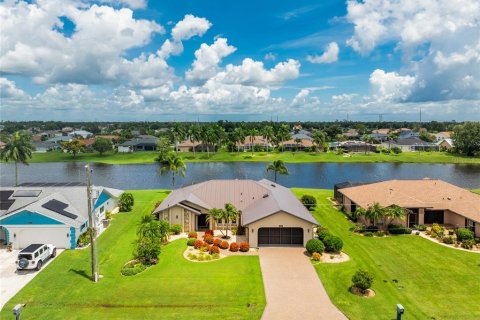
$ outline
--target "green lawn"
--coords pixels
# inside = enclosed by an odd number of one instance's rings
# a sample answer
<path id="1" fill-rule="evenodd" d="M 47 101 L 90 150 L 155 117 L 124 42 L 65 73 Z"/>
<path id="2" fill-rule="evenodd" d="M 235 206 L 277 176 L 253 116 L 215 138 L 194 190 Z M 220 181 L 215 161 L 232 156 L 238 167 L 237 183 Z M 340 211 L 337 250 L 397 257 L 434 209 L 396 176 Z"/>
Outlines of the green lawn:
<path id="1" fill-rule="evenodd" d="M 89 263 L 89 250 L 66 251 L 36 277 L 7 304 L 0 315 L 0 319 L 11 319 L 11 308 L 17 303 L 27 303 L 22 315 L 23 319 L 169 319 L 206 319 L 207 315 L 213 319 L 259 319 L 265 306 L 265 298 L 258 256 L 231 257 L 208 263 L 195 263 L 186 260 L 181 256 L 186 246 L 186 239 L 175 241 L 163 247 L 159 264 L 134 277 L 125 277 L 120 274 L 120 267 L 131 258 L 136 225 L 142 214 L 150 213 L 155 203 L 166 196 L 166 191 L 134 191 L 136 205 L 132 213 L 122 213 L 115 216 L 112 224 L 99 239 L 99 250 L 100 272 L 105 277 L 95 284 L 86 277 L 90 274 Z"/>
<path id="2" fill-rule="evenodd" d="M 280 159 L 289 163 L 318 162 L 379 162 L 434 163 L 453 163 L 480 164 L 480 157 L 468 157 L 452 154 L 445 152 L 406 152 L 398 155 L 369 153 L 369 154 L 358 153 L 347 157 L 330 152 L 326 153 L 286 152 L 282 153 L 276 152 L 257 152 L 253 154 L 249 152 L 235 153 L 221 151 L 216 153 L 211 153 L 209 158 L 206 153 L 197 153 L 196 156 L 189 152 L 179 153 L 182 158 L 187 162 L 233 162 L 237 161 L 248 162 L 269 162 Z M 146 163 L 150 163 L 154 162 L 157 156 L 157 152 L 113 153 L 108 153 L 101 156 L 97 153 L 88 153 L 78 154 L 75 159 L 71 154 L 67 154 L 59 151 L 44 153 L 35 153 L 30 162 L 67 162 L 74 161 L 93 162 L 113 164 Z"/>
<path id="3" fill-rule="evenodd" d="M 456 250 L 439 245 L 415 235 L 404 235 L 381 238 L 367 238 L 352 234 L 348 229 L 352 224 L 343 214 L 333 208 L 326 198 L 333 196 L 332 191 L 305 189 L 293 189 L 298 196 L 307 193 L 315 195 L 319 202 L 319 207 L 314 214 L 319 222 L 344 240 L 344 251 L 352 258 L 349 262 L 338 264 L 320 264 L 315 267 L 333 302 L 351 319 L 395 319 L 395 307 L 398 302 L 404 305 L 406 311 L 404 319 L 480 319 L 480 287 L 479 283 L 480 265 L 480 255 Z M 357 269 L 364 269 L 374 274 L 375 278 L 373 286 L 377 296 L 371 298 L 361 298 L 350 293 L 348 289 L 351 284 L 351 277 Z"/>

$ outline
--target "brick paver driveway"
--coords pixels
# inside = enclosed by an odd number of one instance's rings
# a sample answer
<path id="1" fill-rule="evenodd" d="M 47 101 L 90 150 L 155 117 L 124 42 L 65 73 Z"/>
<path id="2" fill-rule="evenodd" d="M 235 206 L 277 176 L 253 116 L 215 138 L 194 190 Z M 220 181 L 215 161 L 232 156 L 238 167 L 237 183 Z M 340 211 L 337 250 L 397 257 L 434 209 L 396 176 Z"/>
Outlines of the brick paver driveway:
<path id="1" fill-rule="evenodd" d="M 262 318 L 263 320 L 296 319 L 306 320 L 313 319 L 326 319 L 330 320 L 343 319 L 347 319 L 332 303 L 308 258 L 304 254 L 304 248 L 259 248 L 260 261 L 267 302 Z"/>

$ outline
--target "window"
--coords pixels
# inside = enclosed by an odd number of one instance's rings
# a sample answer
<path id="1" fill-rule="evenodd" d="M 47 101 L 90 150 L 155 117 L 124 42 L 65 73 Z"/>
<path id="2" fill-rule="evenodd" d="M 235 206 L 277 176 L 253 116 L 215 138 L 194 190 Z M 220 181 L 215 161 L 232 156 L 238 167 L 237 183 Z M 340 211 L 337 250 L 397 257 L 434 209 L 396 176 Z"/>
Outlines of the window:
<path id="1" fill-rule="evenodd" d="M 103 205 L 101 208 L 100 206 L 100 213 L 103 213 L 105 209 Z"/>
<path id="2" fill-rule="evenodd" d="M 474 221 L 469 219 L 465 219 L 465 227 L 475 233 L 475 223 Z"/>
<path id="3" fill-rule="evenodd" d="M 34 258 L 37 258 L 39 254 L 39 252 L 35 252 L 34 254 Z"/>

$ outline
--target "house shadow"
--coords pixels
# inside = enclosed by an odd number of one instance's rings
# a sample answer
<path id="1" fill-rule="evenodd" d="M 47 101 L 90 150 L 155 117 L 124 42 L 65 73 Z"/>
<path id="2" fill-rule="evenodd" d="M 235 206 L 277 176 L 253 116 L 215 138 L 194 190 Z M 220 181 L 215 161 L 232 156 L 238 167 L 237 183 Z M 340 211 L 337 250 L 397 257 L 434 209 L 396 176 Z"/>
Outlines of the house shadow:
<path id="1" fill-rule="evenodd" d="M 76 274 L 81 276 L 89 280 L 91 280 L 91 276 L 84 270 L 80 270 L 74 269 L 70 268 L 72 269 L 69 269 L 69 272 L 77 273 Z"/>

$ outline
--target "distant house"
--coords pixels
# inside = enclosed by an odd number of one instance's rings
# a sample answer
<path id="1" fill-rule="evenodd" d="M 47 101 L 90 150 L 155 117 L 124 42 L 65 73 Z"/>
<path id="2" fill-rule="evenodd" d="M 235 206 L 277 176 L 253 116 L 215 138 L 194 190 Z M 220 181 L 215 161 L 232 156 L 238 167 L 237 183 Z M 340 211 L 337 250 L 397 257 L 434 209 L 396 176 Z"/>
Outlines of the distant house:
<path id="1" fill-rule="evenodd" d="M 79 140 L 81 144 L 87 148 L 87 149 L 91 149 L 96 140 L 96 138 L 89 138 L 87 139 Z"/>
<path id="2" fill-rule="evenodd" d="M 436 136 L 435 137 L 435 142 L 440 142 L 446 139 L 451 139 L 453 134 L 452 132 L 439 132 L 432 135 Z"/>
<path id="3" fill-rule="evenodd" d="M 127 152 L 146 151 L 155 151 L 157 146 L 158 140 L 158 138 L 153 136 L 143 135 L 118 145 L 118 152 L 127 153 Z"/>
<path id="4" fill-rule="evenodd" d="M 36 153 L 44 153 L 52 151 L 61 149 L 61 145 L 53 141 L 42 141 L 38 142 L 33 142 L 32 145 L 33 145 L 35 149 L 33 152 Z"/>
<path id="5" fill-rule="evenodd" d="M 93 133 L 83 130 L 75 130 L 71 132 L 70 131 L 69 136 L 74 137 L 79 137 L 83 139 L 87 139 L 91 137 L 93 137 Z"/>
<path id="6" fill-rule="evenodd" d="M 380 142 L 383 142 L 389 139 L 390 129 L 376 129 L 375 131 L 374 129 L 370 135 L 371 137 Z"/>
<path id="7" fill-rule="evenodd" d="M 399 206 L 409 210 L 405 221 L 394 221 L 398 223 L 402 223 L 411 228 L 420 224 L 430 225 L 434 223 L 467 228 L 473 231 L 476 235 L 480 237 L 480 195 L 440 180 L 422 179 L 424 180 L 394 180 L 365 184 L 340 185 L 336 190 L 335 200 L 343 206 L 346 212 L 350 213 L 359 208 L 365 209 L 377 202 L 383 207 Z"/>
<path id="8" fill-rule="evenodd" d="M 400 148 L 403 152 L 424 151 L 438 151 L 439 147 L 437 144 L 424 141 L 417 137 L 410 137 L 408 138 L 399 138 L 398 140 L 385 142 L 382 143 L 382 146 L 386 148 L 391 148 L 396 147 Z"/>
<path id="9" fill-rule="evenodd" d="M 414 137 L 418 137 L 420 136 L 419 132 L 416 132 L 410 129 L 406 128 L 401 128 L 399 131 L 399 139 L 404 139 Z"/>
<path id="10" fill-rule="evenodd" d="M 72 132 L 73 130 L 74 132 L 74 128 L 70 127 L 65 127 L 60 130 L 64 133 L 68 133 L 67 134 Z"/>
<path id="11" fill-rule="evenodd" d="M 78 238 L 88 229 L 88 219 L 87 194 L 85 186 L 73 183 L 62 184 L 58 183 L 34 183 L 30 184 L 23 184 L 17 187 L 0 187 L 0 241 L 13 244 L 13 249 L 21 249 L 35 243 L 50 243 L 59 248 L 75 249 Z M 95 226 L 97 233 L 101 233 L 105 227 L 103 221 L 106 216 L 106 211 L 118 211 L 118 198 L 124 191 L 108 188 L 95 186 L 93 189 L 95 197 L 92 211 L 95 218 Z"/>
<path id="12" fill-rule="evenodd" d="M 333 149 L 337 149 L 340 148 L 348 152 L 356 153 L 357 152 L 375 152 L 377 148 L 377 146 L 363 141 L 353 140 L 354 141 L 350 140 L 351 141 L 347 141 L 336 143 Z"/>
<path id="13" fill-rule="evenodd" d="M 304 148 L 309 148 L 313 147 L 313 139 L 305 139 L 297 138 L 295 139 L 291 139 L 280 143 L 281 148 L 285 151 L 303 151 L 306 149 Z"/>
<path id="14" fill-rule="evenodd" d="M 449 138 L 444 138 L 446 139 L 441 140 L 435 143 L 439 146 L 439 148 L 442 150 L 449 150 L 453 148 L 454 148 L 454 144 L 453 140 Z"/>
<path id="15" fill-rule="evenodd" d="M 263 136 L 256 135 L 258 136 L 249 136 L 245 137 L 244 141 L 236 144 L 236 148 L 241 151 L 245 151 L 249 150 L 250 151 L 257 146 L 266 149 L 267 147 L 272 149 L 273 145 L 269 142 L 267 142 L 267 138 L 266 140 Z"/>
<path id="16" fill-rule="evenodd" d="M 343 136 L 347 137 L 348 139 L 357 138 L 359 135 L 359 133 L 357 129 L 355 129 L 351 128 L 353 129 L 348 129 L 347 131 L 343 133 Z"/>
<path id="17" fill-rule="evenodd" d="M 119 137 L 118 135 L 96 135 L 96 139 L 101 138 L 109 140 L 114 144 L 118 143 Z"/>

